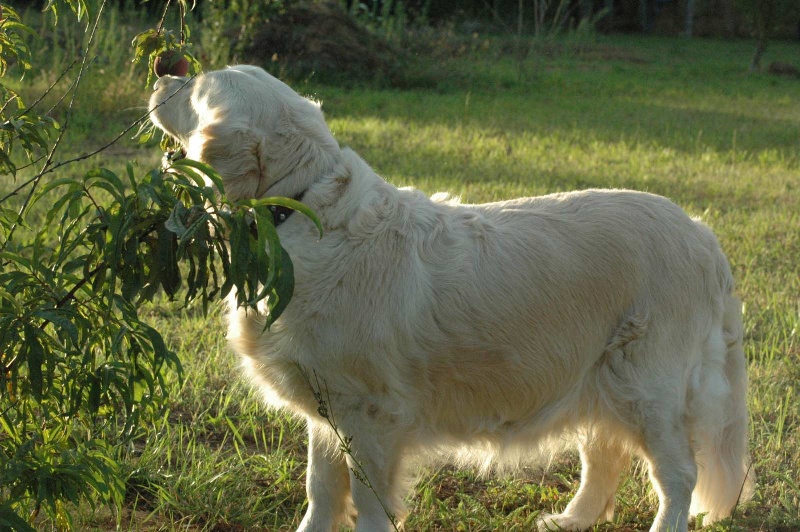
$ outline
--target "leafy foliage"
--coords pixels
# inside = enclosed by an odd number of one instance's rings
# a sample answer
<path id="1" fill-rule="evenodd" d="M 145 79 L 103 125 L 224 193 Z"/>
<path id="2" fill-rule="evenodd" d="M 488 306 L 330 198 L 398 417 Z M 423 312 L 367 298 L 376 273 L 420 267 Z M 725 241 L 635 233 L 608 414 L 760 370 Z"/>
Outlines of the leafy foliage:
<path id="1" fill-rule="evenodd" d="M 207 51 L 213 50 L 216 57 L 212 58 L 212 63 L 219 64 L 241 62 L 244 51 L 252 44 L 251 39 L 260 25 L 283 12 L 288 4 L 292 4 L 294 0 L 209 0 L 203 3 L 203 17 L 206 24 L 202 38 Z"/>
<path id="2" fill-rule="evenodd" d="M 10 157 L 10 153 L 16 143 L 21 145 L 28 157 L 32 158 L 36 149 L 46 149 L 48 133 L 56 122 L 34 114 L 32 109 L 26 109 L 18 94 L 0 82 L 0 101 L 3 105 L 0 109 L 0 174 L 15 174 L 16 168 Z M 15 65 L 24 72 L 31 68 L 30 51 L 22 37 L 22 33 L 35 34 L 31 28 L 22 23 L 16 11 L 7 6 L 2 6 L 2 20 L 0 20 L 0 77 L 5 77 L 10 65 Z"/>
<path id="3" fill-rule="evenodd" d="M 20 183 L 0 201 L 0 493 L 0 528 L 30 529 L 42 511 L 59 529 L 71 528 L 70 506 L 85 501 L 120 505 L 125 495 L 125 477 L 119 463 L 122 445 L 139 436 L 142 425 L 162 410 L 169 392 L 167 373 L 181 373 L 180 360 L 166 345 L 160 333 L 146 322 L 145 304 L 162 293 L 187 305 L 197 301 L 205 311 L 209 302 L 235 292 L 239 304 L 261 309 L 269 326 L 287 306 L 293 292 L 292 262 L 281 246 L 268 206 L 281 205 L 296 208 L 319 223 L 308 208 L 288 198 L 269 198 L 233 203 L 226 199 L 222 178 L 208 165 L 191 160 L 166 161 L 162 167 L 139 173 L 130 162 L 122 175 L 100 166 L 79 176 L 63 175 L 63 167 L 77 159 L 53 165 L 53 156 L 68 125 L 59 126 L 48 114 L 36 115 L 34 106 L 26 107 L 15 92 L 0 85 L 0 94 L 4 99 L 0 121 L 0 173 L 15 178 L 19 169 L 39 166 L 33 177 Z M 16 44 L 19 31 L 29 31 L 11 10 L 3 8 L 10 22 L 0 25 L 2 70 L 12 58 L 23 72 L 30 67 L 29 50 Z M 172 44 L 160 29 L 134 41 L 136 60 L 149 60 Z M 83 0 L 66 2 L 79 19 L 89 13 Z M 8 199 L 24 198 L 19 209 L 10 209 Z M 70 90 L 78 92 L 85 62 Z M 46 211 L 43 221 L 32 217 L 35 211 Z M 28 162 L 18 166 L 20 148 Z"/>
<path id="4" fill-rule="evenodd" d="M 138 64 L 144 59 L 147 58 L 148 75 L 147 82 L 148 86 L 153 78 L 155 59 L 164 52 L 175 50 L 181 52 L 189 61 L 195 73 L 201 70 L 200 62 L 189 52 L 190 47 L 186 41 L 189 37 L 189 27 L 184 27 L 179 36 L 171 30 L 155 29 L 149 29 L 139 34 L 133 39 L 132 44 L 135 51 L 133 61 Z"/>

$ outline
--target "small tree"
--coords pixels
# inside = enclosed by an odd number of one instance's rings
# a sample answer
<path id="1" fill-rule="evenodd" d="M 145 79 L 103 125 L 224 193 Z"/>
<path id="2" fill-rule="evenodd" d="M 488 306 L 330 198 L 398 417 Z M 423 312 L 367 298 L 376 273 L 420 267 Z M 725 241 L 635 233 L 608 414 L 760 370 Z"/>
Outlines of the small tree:
<path id="1" fill-rule="evenodd" d="M 138 427 L 162 406 L 168 393 L 166 372 L 180 373 L 180 361 L 138 311 L 159 292 L 187 303 L 197 299 L 203 306 L 235 290 L 240 304 L 252 307 L 267 297 L 268 323 L 274 321 L 288 304 L 293 290 L 292 262 L 280 244 L 268 207 L 275 204 L 296 208 L 316 220 L 304 205 L 281 197 L 234 203 L 226 199 L 222 180 L 212 168 L 194 161 L 167 162 L 163 167 L 139 173 L 129 164 L 122 176 L 100 166 L 79 177 L 63 176 L 63 170 L 77 161 L 95 157 L 129 131 L 147 122 L 147 114 L 97 151 L 59 162 L 61 141 L 70 129 L 69 115 L 92 56 L 92 36 L 102 20 L 104 1 L 93 14 L 83 0 L 64 0 L 78 20 L 94 20 L 86 27 L 90 38 L 82 60 L 70 67 L 75 80 L 58 101 L 67 109 L 62 125 L 54 122 L 50 111 L 41 111 L 41 98 L 28 105 L 4 83 L 0 83 L 0 173 L 13 182 L 0 199 L 0 527 L 28 531 L 42 512 L 60 528 L 71 528 L 70 505 L 85 501 L 121 505 L 126 481 L 119 465 L 119 444 L 136 436 Z M 5 76 L 11 64 L 24 74 L 34 63 L 21 35 L 30 31 L 13 9 L 3 5 L 0 26 L 0 75 Z M 132 55 L 150 68 L 156 55 L 170 48 L 188 49 L 188 30 L 183 23 L 187 0 L 178 0 L 181 24 L 180 39 L 160 26 L 135 38 Z M 43 222 L 31 220 L 36 204 L 50 201 Z M 55 15 L 60 5 L 53 0 L 47 6 Z M 23 180 L 18 177 L 23 170 L 33 175 Z M 57 90 L 58 81 L 47 92 Z"/>
<path id="2" fill-rule="evenodd" d="M 800 5 L 794 0 L 737 0 L 738 7 L 748 16 L 752 33 L 756 40 L 756 49 L 751 60 L 750 71 L 757 71 L 761 69 L 761 60 L 769 40 L 773 35 L 777 26 L 783 21 L 790 20 L 800 22 Z"/>

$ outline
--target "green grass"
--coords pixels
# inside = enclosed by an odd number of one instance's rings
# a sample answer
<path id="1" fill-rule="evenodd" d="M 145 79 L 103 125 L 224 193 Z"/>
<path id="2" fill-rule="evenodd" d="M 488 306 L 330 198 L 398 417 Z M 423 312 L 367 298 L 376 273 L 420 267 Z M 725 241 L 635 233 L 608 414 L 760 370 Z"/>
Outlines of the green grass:
<path id="1" fill-rule="evenodd" d="M 800 436 L 800 197 L 800 80 L 746 73 L 753 43 L 616 36 L 536 45 L 522 65 L 506 52 L 502 38 L 461 55 L 417 64 L 417 81 L 406 90 L 327 86 L 305 81 L 294 87 L 320 99 L 337 140 L 355 149 L 386 179 L 399 186 L 413 185 L 429 193 L 445 189 L 471 203 L 591 187 L 627 187 L 666 195 L 714 227 L 731 261 L 745 305 L 746 349 L 750 364 L 753 461 L 760 482 L 753 501 L 737 509 L 734 521 L 723 526 L 738 530 L 800 530 Z M 218 306 L 205 318 L 197 308 L 182 309 L 164 302 L 149 310 L 153 323 L 180 354 L 186 375 L 163 418 L 144 428 L 136 443 L 123 451 L 130 476 L 127 500 L 121 512 L 80 508 L 79 529 L 192 530 L 289 530 L 297 526 L 304 510 L 305 441 L 302 423 L 266 409 L 240 375 L 235 358 L 225 344 L 223 311 Z M 546 470 L 524 469 L 514 478 L 486 479 L 448 468 L 424 470 L 410 500 L 407 530 L 529 530 L 539 511 L 562 510 L 577 488 L 581 470 L 575 456 L 567 453 Z M 133 74 L 122 89 L 93 83 L 85 99 L 101 103 L 75 120 L 77 136 L 65 146 L 75 154 L 114 135 L 148 94 Z M 617 493 L 617 522 L 600 526 L 601 530 L 646 530 L 657 506 L 641 465 L 635 465 Z M 161 157 L 156 146 L 141 148 L 128 141 L 88 163 L 121 171 L 126 159 L 138 159 L 145 168 Z M 764 61 L 796 61 L 800 45 L 796 43 L 771 44 Z M 34 91 L 47 84 L 33 76 L 22 89 Z M 123 95 L 123 110 L 117 107 L 109 89 Z"/>

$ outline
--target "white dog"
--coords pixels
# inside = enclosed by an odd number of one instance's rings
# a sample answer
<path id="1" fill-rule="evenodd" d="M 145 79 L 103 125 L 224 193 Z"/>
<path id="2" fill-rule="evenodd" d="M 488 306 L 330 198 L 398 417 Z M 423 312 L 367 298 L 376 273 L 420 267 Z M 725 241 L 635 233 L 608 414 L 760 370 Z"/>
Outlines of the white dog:
<path id="1" fill-rule="evenodd" d="M 660 504 L 651 531 L 687 530 L 689 516 L 705 512 L 704 524 L 726 517 L 750 492 L 746 363 L 742 346 L 741 304 L 734 294 L 730 268 L 712 231 L 663 197 L 623 190 L 593 190 L 469 206 L 387 183 L 353 152 L 340 147 L 327 127 L 320 108 L 256 66 L 237 66 L 188 79 L 161 77 L 150 100 L 153 122 L 184 145 L 188 157 L 210 163 L 222 174 L 229 197 L 299 196 L 319 217 L 325 229 L 323 239 L 306 216 L 294 215 L 279 227 L 280 239 L 294 261 L 296 284 L 293 300 L 278 321 L 265 333 L 262 317 L 231 306 L 229 340 L 269 402 L 306 418 L 309 434 L 307 482 L 308 508 L 299 530 L 333 531 L 356 515 L 356 531 L 381 531 L 403 522 L 404 466 L 413 456 L 443 456 L 483 468 L 526 463 L 559 450 L 565 437 L 578 441 L 583 470 L 577 494 L 561 514 L 541 516 L 540 528 L 584 529 L 613 517 L 616 487 L 632 453 L 645 459 Z M 343 454 L 333 424 L 352 451 Z"/>

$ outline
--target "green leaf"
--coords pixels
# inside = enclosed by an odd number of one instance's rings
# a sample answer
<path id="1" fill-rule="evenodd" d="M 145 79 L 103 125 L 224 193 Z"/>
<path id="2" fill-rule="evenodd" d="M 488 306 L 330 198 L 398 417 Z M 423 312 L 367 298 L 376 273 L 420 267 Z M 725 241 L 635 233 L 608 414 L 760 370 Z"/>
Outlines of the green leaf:
<path id="1" fill-rule="evenodd" d="M 187 230 L 183 223 L 183 219 L 188 211 L 181 202 L 176 202 L 167 220 L 164 225 L 170 231 L 176 234 L 178 238 L 182 238 Z"/>
<path id="2" fill-rule="evenodd" d="M 294 199 L 279 197 L 267 197 L 254 200 L 245 200 L 239 203 L 253 208 L 264 205 L 275 205 L 287 207 L 302 213 L 314 222 L 319 231 L 320 239 L 323 235 L 323 228 L 319 219 L 313 211 L 304 204 Z"/>
<path id="3" fill-rule="evenodd" d="M 281 260 L 282 268 L 278 275 L 274 288 L 274 303 L 272 295 L 270 298 L 270 311 L 266 321 L 265 327 L 267 328 L 273 324 L 280 316 L 286 308 L 291 300 L 294 288 L 294 274 L 293 265 L 290 256 L 282 246 L 281 248 L 282 256 Z"/>
<path id="4" fill-rule="evenodd" d="M 129 160 L 126 164 L 126 174 L 131 185 L 131 188 L 135 190 L 137 188 L 137 184 L 135 178 L 133 165 Z"/>
<path id="5" fill-rule="evenodd" d="M 122 296 L 131 302 L 140 291 L 144 281 L 142 267 L 138 252 L 138 240 L 134 237 L 127 240 L 124 247 L 122 255 L 123 264 L 120 273 L 122 284 Z"/>
<path id="6" fill-rule="evenodd" d="M 229 249 L 230 267 L 228 276 L 232 284 L 236 286 L 239 293 L 237 297 L 242 304 L 246 301 L 245 288 L 245 280 L 251 257 L 249 243 L 250 236 L 249 227 L 245 219 L 245 213 L 240 211 L 234 218 L 234 224 L 229 234 Z"/>
<path id="7" fill-rule="evenodd" d="M 79 336 L 78 329 L 70 318 L 71 311 L 59 309 L 39 309 L 32 314 L 37 317 L 53 324 L 58 329 L 66 333 L 74 345 L 77 345 Z"/>
<path id="8" fill-rule="evenodd" d="M 9 292 L 0 285 L 0 300 L 10 302 L 14 309 L 16 315 L 22 314 L 23 310 L 21 305 L 16 299 L 13 294 Z M 2 308 L 1 304 L 0 308 Z"/>
<path id="9" fill-rule="evenodd" d="M 122 202 L 122 199 L 125 194 L 125 187 L 123 183 L 116 174 L 104 168 L 97 168 L 86 173 L 84 177 L 88 187 L 99 187 L 106 190 L 118 201 Z"/>
<path id="10" fill-rule="evenodd" d="M 154 360 L 157 365 L 168 363 L 174 365 L 176 370 L 179 374 L 182 371 L 179 360 L 175 354 L 175 353 L 168 349 L 160 333 L 155 329 L 144 323 L 139 323 L 141 330 L 149 340 L 154 352 Z"/>
<path id="11" fill-rule="evenodd" d="M 45 354 L 35 329 L 29 325 L 25 325 L 25 342 L 27 346 L 27 357 L 28 375 L 32 394 L 37 401 L 41 401 L 42 397 L 43 381 L 43 375 L 42 368 L 45 358 Z"/>
<path id="12" fill-rule="evenodd" d="M 281 266 L 281 249 L 280 240 L 273 222 L 272 214 L 268 207 L 262 205 L 255 207 L 258 241 L 256 250 L 257 254 L 259 279 L 263 286 L 260 292 L 247 304 L 254 305 L 269 294 L 272 290 L 276 275 Z"/>
<path id="13" fill-rule="evenodd" d="M 172 163 L 171 167 L 176 169 L 183 170 L 187 167 L 197 169 L 210 179 L 220 195 L 224 195 L 224 187 L 223 180 L 220 174 L 209 165 L 195 160 L 184 158 Z"/>
<path id="14" fill-rule="evenodd" d="M 180 286 L 181 278 L 176 256 L 177 246 L 177 238 L 173 232 L 161 230 L 158 233 L 157 249 L 159 281 L 166 294 L 171 298 L 175 295 Z"/>
<path id="15" fill-rule="evenodd" d="M 45 184 L 40 190 L 38 196 L 42 196 L 53 190 L 58 187 L 66 185 L 76 186 L 79 190 L 83 187 L 83 183 L 73 178 L 64 177 L 55 179 Z"/>
<path id="16" fill-rule="evenodd" d="M 35 529 L 28 524 L 27 520 L 16 513 L 10 503 L 5 503 L 0 506 L 0 529 L 4 529 L 7 528 L 19 532 L 35 532 Z"/>
<path id="17" fill-rule="evenodd" d="M 198 233 L 207 234 L 207 231 L 201 232 L 204 227 L 207 227 L 210 216 L 200 206 L 195 206 L 190 209 L 189 219 L 195 218 L 188 227 L 186 227 L 185 232 L 179 238 L 180 241 L 178 249 L 179 253 L 183 252 L 188 244 L 193 241 L 193 240 Z"/>

